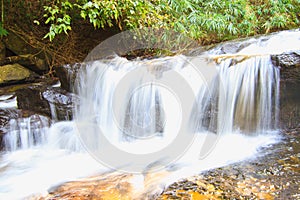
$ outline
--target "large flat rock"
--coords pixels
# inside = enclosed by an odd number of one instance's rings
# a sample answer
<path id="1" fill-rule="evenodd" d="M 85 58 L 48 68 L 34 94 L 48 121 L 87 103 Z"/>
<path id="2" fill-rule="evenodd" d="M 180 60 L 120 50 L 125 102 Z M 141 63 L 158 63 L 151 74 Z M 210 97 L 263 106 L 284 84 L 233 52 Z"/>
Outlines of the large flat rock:
<path id="1" fill-rule="evenodd" d="M 38 77 L 38 75 L 22 66 L 19 64 L 10 64 L 8 65 L 0 66 L 0 86 L 2 85 L 6 85 L 10 84 L 17 83 L 32 81 L 34 80 L 34 78 Z"/>

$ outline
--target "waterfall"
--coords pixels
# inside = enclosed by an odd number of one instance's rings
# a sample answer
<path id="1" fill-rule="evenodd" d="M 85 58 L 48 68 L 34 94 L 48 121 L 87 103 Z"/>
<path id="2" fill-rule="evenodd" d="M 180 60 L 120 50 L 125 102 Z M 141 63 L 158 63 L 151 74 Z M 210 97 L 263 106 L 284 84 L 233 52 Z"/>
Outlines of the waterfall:
<path id="1" fill-rule="evenodd" d="M 264 38 L 259 41 L 256 47 L 251 39 L 251 45 L 241 48 L 228 57 L 224 56 L 220 46 L 196 56 L 188 56 L 180 55 L 149 60 L 129 60 L 116 56 L 114 58 L 92 61 L 76 66 L 76 79 L 73 90 L 79 97 L 79 102 L 75 107 L 74 121 L 53 122 L 37 115 L 25 118 L 11 119 L 6 133 L 4 137 L 5 151 L 0 154 L 0 199 L 18 199 L 27 197 L 33 194 L 44 193 L 52 186 L 67 181 L 116 169 L 133 172 L 147 172 L 159 165 L 171 175 L 166 178 L 162 178 L 161 183 L 167 184 L 179 178 L 238 161 L 257 155 L 259 147 L 276 142 L 277 137 L 272 130 L 278 130 L 279 82 L 280 78 L 279 69 L 272 65 L 269 55 L 261 51 L 268 46 L 273 48 L 277 45 L 265 45 L 268 41 Z M 274 35 L 271 42 L 277 41 Z M 260 50 L 253 53 L 253 48 Z"/>
<path id="2" fill-rule="evenodd" d="M 219 102 L 219 108 L 218 117 L 219 121 L 224 127 L 223 131 L 228 133 L 232 132 L 236 129 L 239 129 L 243 132 L 252 132 L 257 134 L 265 132 L 276 128 L 278 118 L 279 98 L 279 69 L 273 66 L 271 62 L 270 56 L 263 56 L 259 57 L 253 57 L 240 63 L 233 65 L 234 59 L 228 59 L 224 61 L 219 65 L 220 81 L 222 84 L 224 94 L 220 95 Z"/>
<path id="3" fill-rule="evenodd" d="M 185 158 L 181 153 L 194 148 L 194 154 L 204 156 L 212 150 L 220 137 L 238 133 L 250 136 L 265 135 L 269 132 L 277 129 L 279 98 L 279 69 L 271 64 L 270 56 L 254 56 L 237 62 L 235 58 L 223 59 L 218 63 L 207 59 L 207 55 L 202 55 L 196 58 L 181 55 L 150 60 L 136 60 L 130 61 L 124 58 L 116 57 L 110 60 L 95 61 L 87 63 L 79 73 L 77 83 L 74 89 L 80 97 L 80 104 L 76 108 L 75 122 L 78 129 L 78 134 L 85 147 L 96 159 L 112 168 L 135 172 L 142 171 L 146 168 L 163 167 L 177 160 L 195 160 L 198 158 Z M 208 68 L 215 69 L 211 71 L 204 71 Z M 208 138 L 204 138 L 208 134 Z"/>
<path id="4" fill-rule="evenodd" d="M 170 175 L 159 180 L 160 184 L 169 184 L 178 179 L 205 170 L 226 165 L 255 155 L 258 147 L 274 142 L 274 135 L 268 135 L 267 132 L 276 128 L 279 92 L 279 69 L 271 65 L 269 56 L 253 57 L 236 64 L 233 58 L 224 60 L 217 64 L 203 56 L 197 57 L 197 63 L 190 57 L 180 55 L 152 60 L 130 61 L 124 58 L 116 57 L 110 60 L 95 61 L 85 64 L 79 72 L 74 91 L 80 96 L 80 103 L 76 107 L 74 121 L 57 122 L 53 124 L 46 118 L 36 115 L 30 117 L 9 120 L 9 129 L 4 138 L 6 152 L 0 156 L 2 163 L 0 167 L 0 199 L 19 199 L 35 194 L 47 194 L 47 190 L 55 184 L 103 172 L 113 168 L 119 168 L 126 171 L 146 171 L 154 169 L 166 169 Z M 156 192 L 159 184 L 150 182 L 139 193 Z M 111 144 L 124 154 L 119 155 L 107 144 Z M 208 68 L 215 68 L 215 71 L 204 71 Z M 33 182 L 29 185 L 26 183 L 29 179 Z M 154 156 L 144 159 L 149 154 Z M 168 150 L 168 146 L 176 147 Z M 100 165 L 98 161 L 102 161 L 104 165 Z"/>
<path id="5" fill-rule="evenodd" d="M 227 134 L 239 130 L 243 133 L 254 134 L 264 133 L 268 130 L 276 129 L 278 117 L 279 89 L 279 69 L 273 66 L 269 56 L 253 57 L 236 64 L 234 58 L 226 59 L 216 65 L 217 70 L 210 81 L 204 79 L 205 74 L 197 74 L 197 68 L 206 67 L 210 64 L 202 58 L 201 66 L 194 66 L 189 61 L 193 58 L 182 56 L 176 56 L 153 60 L 129 61 L 123 58 L 117 57 L 109 61 L 95 61 L 83 66 L 80 73 L 75 90 L 81 98 L 80 104 L 77 108 L 75 117 L 77 122 L 97 125 L 101 125 L 102 130 L 112 142 L 117 143 L 121 140 L 131 141 L 137 139 L 155 136 L 169 140 L 173 138 L 172 134 L 178 130 L 178 123 L 183 120 L 184 131 L 196 133 L 203 131 L 209 131 L 219 134 Z M 63 127 L 62 123 L 54 124 L 49 132 L 50 121 L 45 116 L 33 115 L 27 118 L 13 119 L 9 121 L 9 130 L 3 139 L 6 150 L 12 151 L 31 148 L 37 145 L 46 145 L 54 147 L 53 143 L 62 142 L 57 147 L 80 151 L 80 142 L 70 138 L 72 134 L 75 139 L 74 128 Z M 185 95 L 184 91 L 189 89 L 192 94 L 188 100 L 189 105 L 185 105 L 185 118 L 181 120 L 180 95 Z M 96 139 L 98 132 L 89 135 L 94 143 L 99 143 Z M 170 75 L 183 77 L 178 79 L 170 79 Z M 172 85 L 174 80 L 183 82 Z"/>
<path id="6" fill-rule="evenodd" d="M 107 63 L 99 61 L 92 62 L 85 67 L 80 76 L 76 90 L 81 98 L 81 102 L 77 110 L 76 119 L 81 123 L 100 125 L 104 134 L 109 133 L 108 137 L 115 141 L 121 140 L 124 136 L 129 137 L 147 137 L 159 132 L 158 136 L 167 135 L 169 130 L 175 132 L 176 123 L 180 123 L 180 109 L 176 104 L 181 94 L 190 94 L 180 90 L 191 89 L 192 95 L 188 97 L 195 98 L 186 100 L 194 106 L 187 109 L 185 117 L 191 122 L 184 124 L 185 131 L 191 131 L 195 133 L 200 131 L 209 130 L 218 134 L 227 134 L 239 130 L 245 133 L 257 134 L 276 129 L 278 117 L 279 95 L 279 69 L 273 66 L 269 56 L 256 56 L 235 64 L 234 58 L 226 59 L 215 66 L 217 70 L 210 82 L 203 78 L 205 74 L 196 74 L 198 69 L 210 63 L 201 62 L 202 66 L 197 66 L 189 61 L 193 58 L 181 56 L 174 56 L 155 60 L 129 61 L 123 58 L 117 57 Z M 170 74 L 176 74 L 182 77 L 174 80 L 168 78 Z M 96 139 L 98 132 L 95 133 L 89 136 Z M 168 80 L 183 81 L 178 83 L 172 83 Z M 184 86 L 189 84 L 190 88 Z"/>

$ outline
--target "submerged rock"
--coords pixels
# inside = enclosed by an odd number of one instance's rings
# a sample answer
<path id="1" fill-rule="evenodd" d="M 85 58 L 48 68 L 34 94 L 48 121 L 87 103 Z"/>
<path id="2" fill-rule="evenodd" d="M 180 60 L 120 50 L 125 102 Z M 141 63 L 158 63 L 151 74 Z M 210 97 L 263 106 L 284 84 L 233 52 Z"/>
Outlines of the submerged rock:
<path id="1" fill-rule="evenodd" d="M 129 200 L 133 199 L 133 188 L 131 182 L 132 175 L 126 174 L 110 173 L 92 177 L 82 179 L 78 181 L 71 181 L 54 187 L 49 189 L 49 195 L 42 197 L 37 196 L 32 198 L 33 199 L 45 200 L 62 199 L 78 199 L 82 200 L 95 199 L 116 199 Z"/>

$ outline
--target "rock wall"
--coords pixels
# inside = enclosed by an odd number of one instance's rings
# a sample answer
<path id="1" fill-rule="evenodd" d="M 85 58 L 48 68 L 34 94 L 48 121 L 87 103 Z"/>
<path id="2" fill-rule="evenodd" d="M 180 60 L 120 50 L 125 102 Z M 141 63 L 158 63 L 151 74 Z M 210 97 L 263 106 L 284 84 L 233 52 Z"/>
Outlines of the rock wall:
<path id="1" fill-rule="evenodd" d="M 273 55 L 272 58 L 273 64 L 280 67 L 281 78 L 280 87 L 280 124 L 282 128 L 293 128 L 300 127 L 300 51 L 298 52 L 291 52 L 278 55 Z"/>

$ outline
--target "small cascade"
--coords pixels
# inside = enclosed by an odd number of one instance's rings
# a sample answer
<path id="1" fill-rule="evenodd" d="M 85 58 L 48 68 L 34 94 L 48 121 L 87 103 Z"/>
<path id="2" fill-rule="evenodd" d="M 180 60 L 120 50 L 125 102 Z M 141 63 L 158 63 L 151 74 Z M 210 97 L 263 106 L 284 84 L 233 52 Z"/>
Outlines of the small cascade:
<path id="1" fill-rule="evenodd" d="M 161 59 L 154 61 L 129 61 L 123 58 L 117 57 L 108 63 L 97 61 L 90 63 L 82 72 L 79 77 L 77 88 L 75 88 L 81 98 L 80 105 L 76 111 L 76 122 L 82 124 L 93 124 L 97 126 L 101 126 L 103 132 L 108 133 L 107 137 L 113 142 L 118 143 L 121 139 L 130 140 L 136 138 L 146 138 L 154 135 L 159 136 L 175 128 L 169 125 L 177 123 L 175 118 L 179 118 L 179 110 L 177 101 L 168 90 L 161 83 L 162 76 L 173 70 L 180 70 L 184 65 L 185 60 L 183 56 Z M 90 138 L 97 138 L 98 132 L 88 133 Z M 99 142 L 95 140 L 93 142 Z"/>
<path id="2" fill-rule="evenodd" d="M 273 66 L 271 62 L 270 56 L 259 56 L 255 57 L 252 57 L 240 63 L 232 64 L 236 61 L 232 58 L 223 61 L 219 64 L 220 84 L 221 89 L 220 89 L 218 113 L 219 125 L 223 127 L 223 132 L 230 133 L 236 130 L 241 130 L 241 132 L 261 134 L 269 130 L 275 130 L 276 128 L 278 118 L 279 100 L 279 68 Z"/>
<path id="3" fill-rule="evenodd" d="M 51 123 L 48 118 L 43 116 L 37 115 L 32 115 L 29 117 L 25 118 L 11 119 L 9 122 L 9 130 L 7 134 L 6 133 L 4 137 L 4 141 L 5 149 L 8 151 L 15 151 L 19 149 L 29 149 L 34 147 L 37 145 L 42 145 L 47 143 L 47 135 L 50 124 Z"/>

